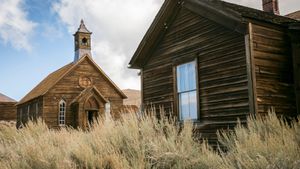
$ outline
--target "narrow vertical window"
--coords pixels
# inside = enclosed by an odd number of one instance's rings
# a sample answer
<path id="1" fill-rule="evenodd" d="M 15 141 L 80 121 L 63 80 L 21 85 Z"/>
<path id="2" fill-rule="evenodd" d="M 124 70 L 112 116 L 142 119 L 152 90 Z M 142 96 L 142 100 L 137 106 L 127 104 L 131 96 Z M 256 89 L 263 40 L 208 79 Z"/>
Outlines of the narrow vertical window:
<path id="1" fill-rule="evenodd" d="M 30 105 L 28 105 L 27 110 L 27 115 L 26 119 L 27 117 L 27 121 L 31 118 L 29 117 L 30 115 Z"/>
<path id="2" fill-rule="evenodd" d="M 35 106 L 35 110 L 33 114 L 33 119 L 36 120 L 37 120 L 38 116 L 38 103 L 36 103 Z"/>
<path id="3" fill-rule="evenodd" d="M 197 120 L 198 118 L 198 107 L 197 90 L 197 86 L 196 61 L 192 61 L 194 62 L 191 62 L 179 65 L 176 67 L 177 79 L 177 86 L 178 102 L 179 116 L 180 120 Z"/>
<path id="4" fill-rule="evenodd" d="M 59 119 L 58 117 L 59 122 L 59 126 L 64 126 L 65 125 L 65 121 L 66 107 L 66 102 L 63 100 L 62 99 L 59 103 Z"/>

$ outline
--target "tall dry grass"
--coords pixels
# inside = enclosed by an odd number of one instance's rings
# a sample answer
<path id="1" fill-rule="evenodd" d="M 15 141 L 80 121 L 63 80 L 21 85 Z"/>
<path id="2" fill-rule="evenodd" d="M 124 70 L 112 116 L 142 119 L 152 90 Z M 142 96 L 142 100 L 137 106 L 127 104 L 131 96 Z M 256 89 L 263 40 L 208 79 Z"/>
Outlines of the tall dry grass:
<path id="1" fill-rule="evenodd" d="M 128 114 L 122 117 L 122 120 L 116 121 L 110 120 L 104 121 L 100 121 L 88 132 L 67 128 L 59 131 L 55 130 L 49 130 L 45 124 L 40 121 L 37 123 L 30 122 L 25 128 L 17 131 L 14 127 L 4 126 L 0 127 L 0 168 L 35 168 L 39 169 L 72 168 L 113 168 L 117 169 L 130 168 L 202 168 L 224 168 L 300 168 L 300 154 L 299 147 L 300 143 L 299 122 L 295 122 L 291 127 L 276 118 L 276 114 L 272 113 L 265 119 L 260 119 L 248 118 L 248 128 L 245 128 L 240 125 L 231 133 L 219 133 L 220 141 L 228 148 L 228 152 L 217 152 L 212 149 L 205 143 L 200 144 L 194 141 L 192 131 L 193 127 L 191 123 L 185 123 L 182 129 L 177 125 L 175 120 L 170 120 L 164 119 L 159 121 L 152 116 L 146 116 L 140 119 L 133 115 Z"/>

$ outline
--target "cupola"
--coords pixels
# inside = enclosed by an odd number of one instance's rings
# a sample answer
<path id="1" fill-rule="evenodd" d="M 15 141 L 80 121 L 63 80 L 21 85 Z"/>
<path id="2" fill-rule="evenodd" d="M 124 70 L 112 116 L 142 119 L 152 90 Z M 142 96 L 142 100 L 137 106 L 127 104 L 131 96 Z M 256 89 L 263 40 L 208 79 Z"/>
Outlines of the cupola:
<path id="1" fill-rule="evenodd" d="M 86 27 L 83 20 L 82 19 L 79 27 L 77 31 L 74 35 L 75 51 L 74 62 L 76 62 L 82 57 L 86 55 L 92 56 L 91 55 L 91 36 L 92 32 L 89 31 Z"/>

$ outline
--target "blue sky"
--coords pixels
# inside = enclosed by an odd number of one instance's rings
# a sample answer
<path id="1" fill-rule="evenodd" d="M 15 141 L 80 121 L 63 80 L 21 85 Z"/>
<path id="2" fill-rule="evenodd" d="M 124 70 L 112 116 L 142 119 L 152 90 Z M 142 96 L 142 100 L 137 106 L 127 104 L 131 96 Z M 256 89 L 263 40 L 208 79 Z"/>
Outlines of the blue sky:
<path id="1" fill-rule="evenodd" d="M 59 21 L 58 17 L 49 6 L 51 6 L 53 1 L 49 0 L 26 0 L 24 4 L 21 4 L 23 9 L 27 15 L 27 19 L 34 23 L 35 27 L 31 32 L 24 32 L 32 35 L 27 37 L 27 42 L 30 46 L 30 50 L 25 47 L 15 47 L 16 45 L 10 41 L 6 42 L 2 39 L 0 39 L 0 52 L 1 50 L 0 59 L 1 59 L 0 66 L 0 92 L 5 94 L 17 100 L 18 100 L 34 87 L 40 81 L 51 72 L 56 69 L 71 61 L 73 54 L 73 40 L 72 34 L 70 34 L 65 26 Z M 18 41 L 18 37 L 11 39 L 11 41 Z M 10 32 L 14 34 L 14 31 Z"/>
<path id="2" fill-rule="evenodd" d="M 158 10 L 164 0 L 126 0 L 126 4 L 123 0 L 13 0 L 0 0 L 0 77 L 0 92 L 16 100 L 19 100 L 49 74 L 54 71 L 73 60 L 74 51 L 73 42 L 73 35 L 80 23 L 80 19 L 84 19 L 88 29 L 93 32 L 92 39 L 92 48 L 93 58 L 115 83 L 122 89 L 128 88 L 139 89 L 140 83 L 137 70 L 127 70 L 127 64 Z M 282 14 L 287 14 L 300 8 L 299 0 L 286 0 L 280 3 Z M 236 3 L 260 9 L 261 5 L 261 0 L 228 0 Z"/>

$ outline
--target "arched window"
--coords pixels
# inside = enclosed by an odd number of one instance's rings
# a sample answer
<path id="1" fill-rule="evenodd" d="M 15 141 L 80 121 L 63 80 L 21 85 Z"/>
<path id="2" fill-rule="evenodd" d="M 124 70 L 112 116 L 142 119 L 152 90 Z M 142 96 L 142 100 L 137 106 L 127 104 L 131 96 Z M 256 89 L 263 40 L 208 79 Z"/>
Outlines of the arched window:
<path id="1" fill-rule="evenodd" d="M 59 119 L 58 117 L 59 122 L 59 126 L 64 126 L 65 125 L 65 121 L 66 107 L 66 102 L 63 100 L 62 99 L 59 103 Z"/>

